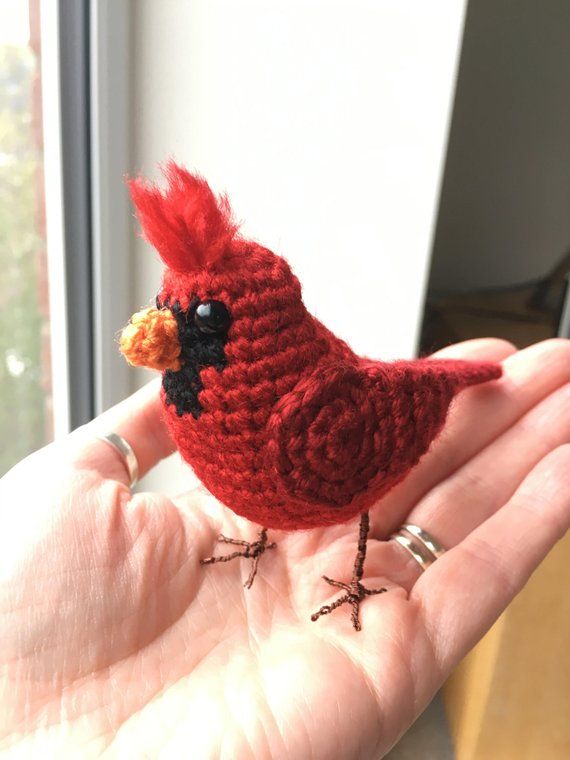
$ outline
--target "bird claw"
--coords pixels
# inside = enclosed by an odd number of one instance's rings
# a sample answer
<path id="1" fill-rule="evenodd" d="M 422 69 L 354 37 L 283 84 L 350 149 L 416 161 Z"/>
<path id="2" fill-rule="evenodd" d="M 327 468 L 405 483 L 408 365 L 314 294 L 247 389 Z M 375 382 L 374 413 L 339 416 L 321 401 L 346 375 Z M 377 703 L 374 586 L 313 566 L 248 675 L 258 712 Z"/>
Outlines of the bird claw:
<path id="1" fill-rule="evenodd" d="M 363 586 L 359 580 L 355 579 L 349 584 L 334 580 L 326 576 L 322 576 L 327 583 L 332 586 L 343 589 L 346 593 L 330 604 L 321 606 L 319 610 L 310 617 L 313 622 L 323 615 L 329 614 L 347 602 L 352 607 L 351 618 L 354 629 L 358 631 L 362 630 L 359 615 L 360 604 L 366 596 L 383 593 L 388 590 L 384 587 L 377 589 L 369 589 Z"/>
<path id="2" fill-rule="evenodd" d="M 218 555 L 205 558 L 200 560 L 201 565 L 214 564 L 220 562 L 226 562 L 239 557 L 252 558 L 252 567 L 249 575 L 244 585 L 245 588 L 250 589 L 255 578 L 260 557 L 268 549 L 276 548 L 276 542 L 267 542 L 267 529 L 264 528 L 260 531 L 258 540 L 253 542 L 249 542 L 242 540 L 227 537 L 222 534 L 218 534 L 218 541 L 243 547 L 242 551 L 235 551 L 226 555 Z"/>

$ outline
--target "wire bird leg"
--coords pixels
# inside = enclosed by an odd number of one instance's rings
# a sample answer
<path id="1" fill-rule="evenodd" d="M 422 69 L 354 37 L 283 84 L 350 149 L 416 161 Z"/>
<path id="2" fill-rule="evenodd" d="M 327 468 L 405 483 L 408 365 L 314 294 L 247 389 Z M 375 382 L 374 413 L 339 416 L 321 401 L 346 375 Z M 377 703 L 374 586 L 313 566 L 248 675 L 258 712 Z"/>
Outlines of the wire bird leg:
<path id="1" fill-rule="evenodd" d="M 362 513 L 360 523 L 358 545 L 354 566 L 352 581 L 348 584 L 330 578 L 326 576 L 321 576 L 330 585 L 347 592 L 330 604 L 324 605 L 315 613 L 311 616 L 311 620 L 315 621 L 323 615 L 329 614 L 347 602 L 351 607 L 351 619 L 355 630 L 360 632 L 361 626 L 359 615 L 360 604 L 366 596 L 384 593 L 387 588 L 371 589 L 365 588 L 361 582 L 366 554 L 367 541 L 369 530 L 369 513 Z"/>
<path id="2" fill-rule="evenodd" d="M 251 588 L 257 572 L 259 560 L 262 554 L 268 549 L 273 549 L 277 546 L 275 542 L 268 543 L 267 538 L 267 529 L 265 527 L 260 531 L 258 541 L 252 542 L 230 538 L 219 533 L 217 541 L 242 547 L 242 550 L 232 552 L 226 555 L 212 556 L 200 560 L 200 564 L 204 565 L 213 564 L 220 562 L 226 562 L 241 557 L 249 558 L 253 559 L 250 573 L 244 585 L 247 589 Z"/>

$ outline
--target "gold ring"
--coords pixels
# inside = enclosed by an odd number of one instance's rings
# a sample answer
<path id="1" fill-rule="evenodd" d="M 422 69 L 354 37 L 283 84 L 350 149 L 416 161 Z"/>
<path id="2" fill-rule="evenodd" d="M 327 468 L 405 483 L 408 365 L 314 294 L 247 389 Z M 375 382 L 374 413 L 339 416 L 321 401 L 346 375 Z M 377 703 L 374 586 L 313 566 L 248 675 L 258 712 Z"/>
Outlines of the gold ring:
<path id="1" fill-rule="evenodd" d="M 445 550 L 429 533 L 418 526 L 411 524 L 405 524 L 389 538 L 403 547 L 416 561 L 424 571 L 439 558 L 444 554 Z"/>
<path id="2" fill-rule="evenodd" d="M 110 433 L 95 436 L 100 440 L 103 441 L 113 447 L 121 457 L 125 465 L 130 480 L 129 487 L 132 489 L 138 480 L 139 470 L 138 461 L 132 448 L 128 442 L 118 434 L 112 432 Z"/>

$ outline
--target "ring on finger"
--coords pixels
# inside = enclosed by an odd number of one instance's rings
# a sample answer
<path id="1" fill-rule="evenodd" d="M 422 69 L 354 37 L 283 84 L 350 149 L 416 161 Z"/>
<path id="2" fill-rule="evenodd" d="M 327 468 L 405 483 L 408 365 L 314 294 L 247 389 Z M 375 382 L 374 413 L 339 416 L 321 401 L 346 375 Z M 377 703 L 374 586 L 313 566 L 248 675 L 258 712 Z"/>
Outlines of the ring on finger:
<path id="1" fill-rule="evenodd" d="M 130 481 L 128 486 L 132 489 L 138 481 L 139 471 L 138 461 L 133 449 L 127 441 L 121 436 L 113 432 L 106 434 L 100 434 L 96 436 L 99 440 L 103 441 L 114 448 L 116 452 L 120 455 L 127 471 Z"/>
<path id="2" fill-rule="evenodd" d="M 444 554 L 445 550 L 438 541 L 431 536 L 428 532 L 416 525 L 410 524 L 404 524 L 389 538 L 403 547 L 416 561 L 424 571 L 439 558 Z"/>

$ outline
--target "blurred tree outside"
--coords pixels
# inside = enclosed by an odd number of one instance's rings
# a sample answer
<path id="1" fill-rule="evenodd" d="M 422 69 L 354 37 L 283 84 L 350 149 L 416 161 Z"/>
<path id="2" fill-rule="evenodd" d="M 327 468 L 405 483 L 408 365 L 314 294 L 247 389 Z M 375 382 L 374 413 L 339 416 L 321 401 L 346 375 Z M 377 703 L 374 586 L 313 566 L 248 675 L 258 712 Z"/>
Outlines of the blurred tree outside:
<path id="1" fill-rule="evenodd" d="M 49 397 L 50 393 L 47 306 L 47 284 L 45 260 L 41 135 L 39 107 L 39 50 L 34 51 L 30 45 L 0 44 L 0 268 L 1 274 L 0 305 L 0 432 L 4 444 L 0 448 L 0 476 L 22 458 L 45 443 L 50 437 Z M 29 4 L 25 2 L 26 16 Z"/>

